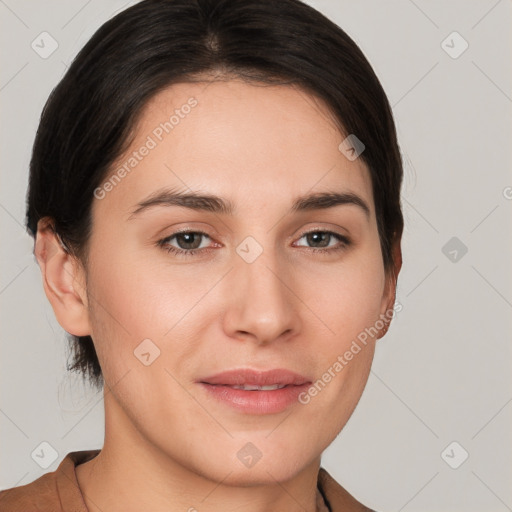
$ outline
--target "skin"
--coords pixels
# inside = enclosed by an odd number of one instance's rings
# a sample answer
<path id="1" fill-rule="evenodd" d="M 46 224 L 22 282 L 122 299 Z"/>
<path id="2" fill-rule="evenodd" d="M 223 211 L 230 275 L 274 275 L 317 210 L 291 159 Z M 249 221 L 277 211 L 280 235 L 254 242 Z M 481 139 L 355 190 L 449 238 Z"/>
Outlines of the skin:
<path id="1" fill-rule="evenodd" d="M 322 454 L 343 428 L 358 402 L 367 381 L 377 339 L 386 332 L 381 330 L 308 405 L 296 403 L 281 413 L 261 415 L 241 413 L 205 394 L 196 379 L 238 367 L 257 369 L 287 368 L 316 380 L 346 351 L 357 336 L 394 305 L 396 278 L 401 267 L 400 246 L 395 246 L 395 275 L 384 272 L 369 172 L 360 158 L 350 162 L 337 148 L 343 137 L 322 101 L 291 86 L 257 86 L 236 80 L 176 84 L 159 93 L 147 103 L 128 154 L 142 146 L 154 129 L 192 96 L 199 104 L 102 199 L 93 200 L 93 224 L 87 269 L 59 246 L 52 231 L 41 220 L 36 243 L 36 256 L 41 268 L 45 292 L 62 327 L 73 335 L 92 335 L 105 380 L 105 443 L 97 458 L 76 467 L 78 480 L 90 512 L 156 510 L 213 512 L 231 510 L 254 512 L 315 510 L 316 483 Z M 176 187 L 215 194 L 232 201 L 236 209 L 232 216 L 171 206 L 155 207 L 127 220 L 137 203 L 161 187 Z M 342 205 L 323 210 L 290 213 L 291 202 L 300 194 L 351 191 L 363 198 L 370 208 L 369 219 L 357 205 Z M 213 250 L 181 258 L 156 244 L 180 228 L 205 231 L 209 236 L 193 238 L 194 246 Z M 353 243 L 339 251 L 316 253 L 311 249 L 341 245 L 335 236 L 324 242 L 303 236 L 315 228 L 348 236 Z M 134 349 L 147 337 L 159 348 L 160 356 L 147 367 L 134 356 Z M 234 250 L 249 235 L 264 249 L 254 263 L 248 263 Z M 247 442 L 255 444 L 263 457 L 249 469 L 236 456 Z M 347 492 L 346 511 L 363 509 Z M 175 238 L 167 243 L 186 250 L 188 240 Z"/>

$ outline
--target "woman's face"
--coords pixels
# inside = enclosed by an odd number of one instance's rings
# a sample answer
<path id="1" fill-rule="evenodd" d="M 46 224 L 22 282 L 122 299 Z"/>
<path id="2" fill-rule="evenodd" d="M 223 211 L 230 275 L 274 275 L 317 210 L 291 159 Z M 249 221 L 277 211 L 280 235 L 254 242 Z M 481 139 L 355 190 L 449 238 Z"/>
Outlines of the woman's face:
<path id="1" fill-rule="evenodd" d="M 106 382 L 106 443 L 147 453 L 148 449 L 198 474 L 235 483 L 284 480 L 314 462 L 342 429 L 357 404 L 368 377 L 377 337 L 367 336 L 366 345 L 357 340 L 365 330 L 382 323 L 383 316 L 394 304 L 394 287 L 384 273 L 369 172 L 360 158 L 350 159 L 338 148 L 343 139 L 322 103 L 290 86 L 257 86 L 238 81 L 176 84 L 153 97 L 144 111 L 132 145 L 114 167 L 94 199 L 87 282 L 88 321 Z M 263 391 L 243 390 L 206 382 L 212 376 L 238 368 L 259 371 L 285 369 L 302 376 L 305 386 Z M 159 202 L 141 208 L 141 204 L 165 190 L 169 193 L 217 196 L 233 208 L 229 212 L 217 201 Z M 334 204 L 326 200 L 292 209 L 298 199 L 321 193 L 357 195 L 369 211 L 354 202 Z M 316 393 L 307 391 L 318 381 Z M 182 230 L 192 233 L 173 236 Z"/>

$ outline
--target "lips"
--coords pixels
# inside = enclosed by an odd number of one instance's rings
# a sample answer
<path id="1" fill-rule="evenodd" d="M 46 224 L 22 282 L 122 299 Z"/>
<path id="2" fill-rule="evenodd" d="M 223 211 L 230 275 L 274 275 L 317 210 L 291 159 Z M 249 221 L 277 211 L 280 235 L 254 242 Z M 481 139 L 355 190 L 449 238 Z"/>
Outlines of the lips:
<path id="1" fill-rule="evenodd" d="M 238 369 L 209 376 L 196 381 L 206 394 L 222 404 L 245 414 L 273 414 L 282 412 L 288 408 L 299 403 L 298 397 L 309 388 L 312 382 L 309 378 L 285 369 L 275 369 L 267 371 L 259 371 L 248 369 Z"/>
<path id="2" fill-rule="evenodd" d="M 197 381 L 205 384 L 227 386 L 234 386 L 249 390 L 253 389 L 256 390 L 269 387 L 276 389 L 287 386 L 300 386 L 311 382 L 308 378 L 292 371 L 284 369 L 276 369 L 265 371 L 258 371 L 250 369 L 236 369 L 209 376 L 201 379 Z"/>

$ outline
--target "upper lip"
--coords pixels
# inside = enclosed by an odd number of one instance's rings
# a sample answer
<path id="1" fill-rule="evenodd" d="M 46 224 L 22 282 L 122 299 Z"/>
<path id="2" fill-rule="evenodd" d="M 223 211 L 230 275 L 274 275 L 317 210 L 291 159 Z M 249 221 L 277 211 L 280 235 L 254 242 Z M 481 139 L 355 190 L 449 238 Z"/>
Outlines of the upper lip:
<path id="1" fill-rule="evenodd" d="M 236 385 L 268 386 L 275 385 L 300 385 L 312 382 L 308 378 L 287 369 L 274 369 L 266 371 L 261 371 L 250 369 L 236 369 L 227 371 L 203 378 L 198 381 L 203 383 L 221 385 L 227 385 L 231 386 Z"/>

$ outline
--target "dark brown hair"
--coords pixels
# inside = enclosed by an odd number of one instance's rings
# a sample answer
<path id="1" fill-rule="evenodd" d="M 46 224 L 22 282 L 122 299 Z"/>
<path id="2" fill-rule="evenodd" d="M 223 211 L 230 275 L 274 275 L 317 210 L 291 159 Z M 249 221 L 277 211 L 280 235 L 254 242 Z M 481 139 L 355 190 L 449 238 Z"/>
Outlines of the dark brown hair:
<path id="1" fill-rule="evenodd" d="M 392 247 L 394 241 L 401 238 L 403 227 L 400 194 L 403 170 L 391 108 L 382 87 L 371 66 L 355 42 L 339 27 L 313 8 L 298 0 L 144 0 L 123 11 L 102 25 L 75 58 L 65 75 L 49 96 L 42 113 L 33 148 L 27 197 L 26 226 L 31 235 L 36 237 L 38 220 L 49 216 L 56 232 L 70 252 L 87 266 L 87 244 L 91 231 L 91 207 L 94 191 L 104 180 L 114 163 L 130 143 L 134 128 L 144 106 L 155 94 L 174 83 L 192 81 L 198 76 L 211 73 L 261 83 L 292 83 L 324 100 L 345 134 L 355 134 L 366 146 L 360 157 L 370 170 L 380 240 L 385 270 L 391 271 L 393 262 Z M 68 336 L 75 356 L 69 370 L 77 370 L 99 388 L 103 383 L 102 374 L 91 336 Z"/>

